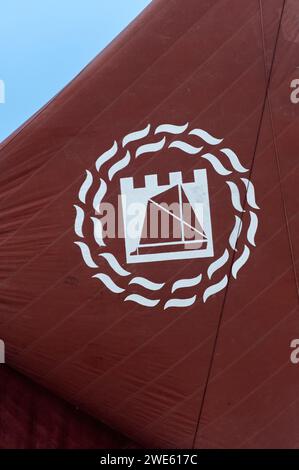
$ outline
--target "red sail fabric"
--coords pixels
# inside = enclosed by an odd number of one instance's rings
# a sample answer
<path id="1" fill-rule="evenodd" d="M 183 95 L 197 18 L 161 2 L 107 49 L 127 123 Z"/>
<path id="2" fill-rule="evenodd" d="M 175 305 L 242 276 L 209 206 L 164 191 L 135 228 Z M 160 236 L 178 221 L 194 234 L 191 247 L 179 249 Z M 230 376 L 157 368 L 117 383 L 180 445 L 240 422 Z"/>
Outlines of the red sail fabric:
<path id="1" fill-rule="evenodd" d="M 296 3 L 282 0 L 201 0 L 157 0 L 65 89 L 23 128 L 2 144 L 0 162 L 0 325 L 9 364 L 116 430 L 147 447 L 297 447 L 299 440 L 299 427 L 292 417 L 298 405 L 298 372 L 290 360 L 290 341 L 299 335 L 297 286 L 298 266 L 298 167 L 297 108 L 289 101 L 290 83 L 298 55 L 298 25 L 293 21 L 298 9 Z M 124 238 L 111 239 L 107 245 L 121 266 L 116 268 L 93 232 L 92 218 L 104 193 L 115 207 L 122 177 L 130 195 L 145 192 L 147 184 L 168 185 L 172 174 L 181 174 L 185 185 L 194 183 L 197 171 L 202 184 L 201 197 L 209 197 L 212 230 L 208 255 L 182 260 L 140 262 L 127 258 Z M 242 232 L 231 230 L 235 222 L 245 227 Z"/>
<path id="2" fill-rule="evenodd" d="M 1 366 L 0 371 L 0 449 L 25 449 L 29 448 L 40 449 L 54 449 L 127 448 L 137 447 L 134 443 L 81 412 L 34 383 L 20 374 L 13 371 L 6 366 Z"/>

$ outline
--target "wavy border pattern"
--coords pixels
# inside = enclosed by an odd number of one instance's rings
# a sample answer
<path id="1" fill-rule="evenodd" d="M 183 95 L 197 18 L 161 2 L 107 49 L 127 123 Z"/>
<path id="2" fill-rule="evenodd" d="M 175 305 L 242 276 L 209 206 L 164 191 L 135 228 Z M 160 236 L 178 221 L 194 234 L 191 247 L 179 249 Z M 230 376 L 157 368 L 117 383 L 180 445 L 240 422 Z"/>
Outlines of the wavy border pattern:
<path id="1" fill-rule="evenodd" d="M 144 143 L 151 130 L 151 123 L 142 129 L 128 134 L 122 139 L 121 146 L 115 141 L 112 146 L 98 157 L 95 163 L 96 172 L 102 171 L 102 167 L 108 164 L 107 178 L 110 182 L 117 173 L 125 169 L 132 161 L 133 152 L 125 148 L 131 144 L 141 141 L 135 152 L 134 158 L 160 151 L 166 146 L 170 149 L 178 149 L 190 156 L 208 161 L 215 172 L 222 176 L 228 176 L 234 172 L 244 175 L 248 170 L 241 163 L 237 154 L 232 150 L 225 147 L 218 149 L 223 140 L 215 137 L 208 132 L 198 128 L 188 130 L 189 123 L 181 125 L 173 124 L 159 124 L 152 132 L 153 139 L 160 134 L 164 135 L 160 140 L 149 143 Z M 246 233 L 246 242 L 241 249 L 239 254 L 232 264 L 231 273 L 223 275 L 218 282 L 213 281 L 203 290 L 202 299 L 204 303 L 210 298 L 227 287 L 230 275 L 236 279 L 239 272 L 249 259 L 251 252 L 248 246 L 255 247 L 255 238 L 258 226 L 258 217 L 256 211 L 260 209 L 256 202 L 254 185 L 248 178 L 240 177 L 241 189 L 234 181 L 226 180 L 230 193 L 232 206 L 235 211 L 235 220 L 229 236 L 228 246 L 220 256 L 212 261 L 207 269 L 207 278 L 211 280 L 214 274 L 217 278 L 221 270 L 227 266 L 230 256 L 229 250 L 233 253 L 237 252 L 237 245 L 242 232 Z M 129 286 L 145 289 L 145 294 L 130 293 L 123 299 L 148 308 L 154 308 L 161 302 L 161 298 L 148 298 L 149 294 L 159 293 L 168 283 L 158 283 L 141 276 L 134 276 L 121 265 L 113 254 L 109 252 L 103 239 L 103 227 L 100 217 L 89 217 L 92 223 L 94 240 L 97 246 L 103 251 L 98 256 L 104 260 L 113 274 L 99 272 L 92 276 L 103 284 L 111 292 L 117 294 L 126 293 Z M 90 170 L 86 170 L 85 178 L 78 191 L 78 203 L 74 205 L 76 212 L 74 226 L 75 234 L 81 239 L 74 242 L 80 249 L 84 263 L 90 268 L 95 269 L 100 268 L 94 260 L 89 247 L 84 241 L 84 225 L 88 218 L 84 208 L 88 194 L 93 184 L 95 179 Z M 196 289 L 194 296 L 184 297 L 168 298 L 163 306 L 164 310 L 171 308 L 186 308 L 192 306 L 198 298 L 198 286 L 202 283 L 203 275 L 201 273 L 192 278 L 180 278 L 171 283 L 171 294 L 177 291 L 186 292 L 191 288 Z M 105 179 L 101 176 L 100 183 L 92 202 L 93 208 L 97 214 L 101 213 L 100 208 L 107 191 L 107 184 Z M 214 147 L 218 154 L 208 152 L 200 154 L 206 144 Z M 241 193 L 245 189 L 245 202 L 251 209 L 246 211 L 241 202 Z M 189 137 L 200 140 L 201 147 L 184 140 Z M 248 216 L 249 221 L 247 230 L 240 214 Z M 122 287 L 117 284 L 125 278 L 128 278 L 127 287 Z M 180 135 L 179 140 L 171 140 L 167 144 L 167 140 L 176 135 Z M 120 157 L 113 163 L 119 153 Z M 113 280 L 111 275 L 118 278 Z"/>

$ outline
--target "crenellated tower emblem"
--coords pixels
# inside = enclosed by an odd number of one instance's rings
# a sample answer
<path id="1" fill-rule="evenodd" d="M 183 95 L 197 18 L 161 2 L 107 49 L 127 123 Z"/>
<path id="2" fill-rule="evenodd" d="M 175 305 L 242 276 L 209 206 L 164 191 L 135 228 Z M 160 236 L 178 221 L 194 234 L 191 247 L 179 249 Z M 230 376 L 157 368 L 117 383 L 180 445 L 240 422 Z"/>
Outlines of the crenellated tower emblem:
<path id="1" fill-rule="evenodd" d="M 87 169 L 85 179 L 79 190 L 75 221 L 76 244 L 80 249 L 84 262 L 93 272 L 93 278 L 126 302 L 131 302 L 149 308 L 188 308 L 200 299 L 204 302 L 226 289 L 231 278 L 237 278 L 241 269 L 245 266 L 255 245 L 255 238 L 258 225 L 258 206 L 255 200 L 255 190 L 248 170 L 241 163 L 237 154 L 230 148 L 223 146 L 222 141 L 201 128 L 190 129 L 188 125 L 161 124 L 156 127 L 149 125 L 138 131 L 127 134 L 120 142 L 116 142 L 96 159 L 95 168 Z M 106 200 L 116 193 L 121 198 L 120 216 L 124 237 L 111 240 L 104 236 L 105 221 L 101 209 Z M 221 191 L 220 210 L 215 216 L 214 198 Z M 147 162 L 154 171 L 147 171 Z"/>

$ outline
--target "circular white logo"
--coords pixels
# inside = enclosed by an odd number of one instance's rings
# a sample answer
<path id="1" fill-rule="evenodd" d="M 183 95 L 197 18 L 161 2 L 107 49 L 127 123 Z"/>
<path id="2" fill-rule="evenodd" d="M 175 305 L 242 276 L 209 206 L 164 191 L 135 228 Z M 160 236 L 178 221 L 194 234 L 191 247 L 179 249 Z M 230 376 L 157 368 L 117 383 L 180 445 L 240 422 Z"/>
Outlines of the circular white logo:
<path id="1" fill-rule="evenodd" d="M 235 152 L 223 145 L 222 140 L 199 128 L 190 129 L 189 124 L 183 125 L 162 124 L 155 128 L 150 125 L 143 129 L 126 135 L 120 145 L 115 141 L 111 147 L 97 158 L 94 168 L 86 170 L 86 177 L 79 190 L 75 221 L 76 244 L 80 249 L 85 264 L 93 270 L 92 276 L 114 294 L 121 294 L 123 300 L 134 302 L 145 307 L 185 308 L 194 304 L 198 299 L 204 302 L 227 287 L 230 275 L 236 279 L 240 270 L 247 262 L 255 243 L 258 220 L 254 186 L 250 180 L 248 169 L 244 168 Z M 223 233 L 220 229 L 222 221 L 221 212 L 213 216 L 213 193 L 220 193 L 223 216 L 229 211 L 228 228 L 223 223 Z M 213 173 L 218 178 L 225 179 L 218 185 L 225 189 L 225 195 L 218 191 L 216 179 L 210 188 L 209 175 Z M 146 165 L 150 159 L 151 165 L 149 174 Z M 186 276 L 186 270 L 189 266 L 192 275 Z M 139 173 L 143 175 L 144 179 L 140 184 Z M 213 233 L 216 224 L 220 233 Z M 163 270 L 166 262 L 168 271 Z M 165 173 L 165 168 L 173 170 Z"/>

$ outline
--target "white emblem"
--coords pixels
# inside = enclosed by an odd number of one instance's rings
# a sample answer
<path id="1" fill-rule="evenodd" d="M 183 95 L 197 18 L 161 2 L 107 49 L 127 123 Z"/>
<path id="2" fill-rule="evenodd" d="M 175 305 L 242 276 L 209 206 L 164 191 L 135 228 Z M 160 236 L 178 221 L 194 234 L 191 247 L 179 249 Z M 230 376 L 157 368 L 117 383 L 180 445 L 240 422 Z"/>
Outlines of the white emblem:
<path id="1" fill-rule="evenodd" d="M 158 175 L 145 175 L 145 186 L 141 188 L 134 188 L 134 178 L 124 178 L 120 180 L 122 200 L 123 216 L 125 231 L 126 259 L 128 263 L 135 263 L 172 260 L 173 259 L 187 259 L 207 257 L 213 256 L 213 245 L 207 179 L 206 170 L 194 170 L 194 182 L 183 183 L 182 172 L 169 173 L 169 184 L 163 185 L 158 185 Z M 163 211 L 170 217 L 177 228 L 177 236 L 170 240 L 168 238 L 153 242 L 147 243 L 141 239 L 145 228 L 151 230 L 151 222 L 155 211 Z M 129 234 L 129 229 L 131 221 L 135 222 L 135 214 L 130 214 L 127 208 L 136 207 L 137 203 L 140 207 L 138 229 Z M 163 203 L 163 195 L 170 192 L 173 198 L 171 206 L 175 209 L 171 212 Z M 187 206 L 193 211 L 195 223 L 193 225 L 183 217 Z"/>
<path id="2" fill-rule="evenodd" d="M 91 276 L 103 284 L 111 292 L 123 295 L 123 300 L 133 302 L 146 307 L 155 307 L 160 305 L 165 309 L 191 306 L 200 297 L 204 302 L 227 287 L 230 275 L 236 279 L 240 270 L 247 262 L 254 246 L 258 220 L 254 186 L 244 175 L 250 171 L 243 167 L 236 153 L 222 144 L 222 140 L 201 129 L 189 129 L 189 124 L 181 126 L 169 124 L 164 124 L 152 129 L 149 124 L 145 129 L 125 135 L 120 146 L 117 142 L 96 159 L 95 170 L 89 169 L 78 193 L 79 201 L 76 205 L 75 232 L 78 238 L 75 243 L 80 249 L 85 264 L 96 272 Z M 157 154 L 164 149 L 175 149 L 190 158 L 197 159 L 198 166 L 187 180 L 181 170 L 164 175 L 164 181 L 159 183 L 159 174 L 146 174 L 143 185 L 137 184 L 132 176 L 119 177 L 118 186 L 121 199 L 121 215 L 124 232 L 123 247 L 126 261 L 120 262 L 114 250 L 110 251 L 108 240 L 104 237 L 104 221 L 101 211 L 111 181 L 137 159 Z M 212 233 L 213 223 L 213 213 L 210 206 L 211 198 L 205 165 L 225 179 L 228 198 L 231 202 L 231 228 L 227 236 L 227 244 L 224 250 L 217 252 Z M 170 279 L 151 279 L 142 271 L 146 263 L 156 263 L 181 259 L 182 269 L 176 269 Z M 152 223 L 151 216 L 158 216 L 158 212 L 170 217 L 173 223 L 172 232 L 166 236 L 159 232 L 154 237 L 148 231 L 159 227 Z M 199 273 L 189 277 L 180 273 L 194 258 Z M 199 258 L 211 260 L 206 270 L 202 270 Z M 177 202 L 175 211 L 165 207 L 164 202 Z M 94 244 L 87 243 L 86 232 L 93 233 Z M 194 139 L 198 139 L 198 146 L 194 146 Z M 186 207 L 190 218 L 186 217 Z M 92 201 L 86 202 L 91 195 Z"/>

